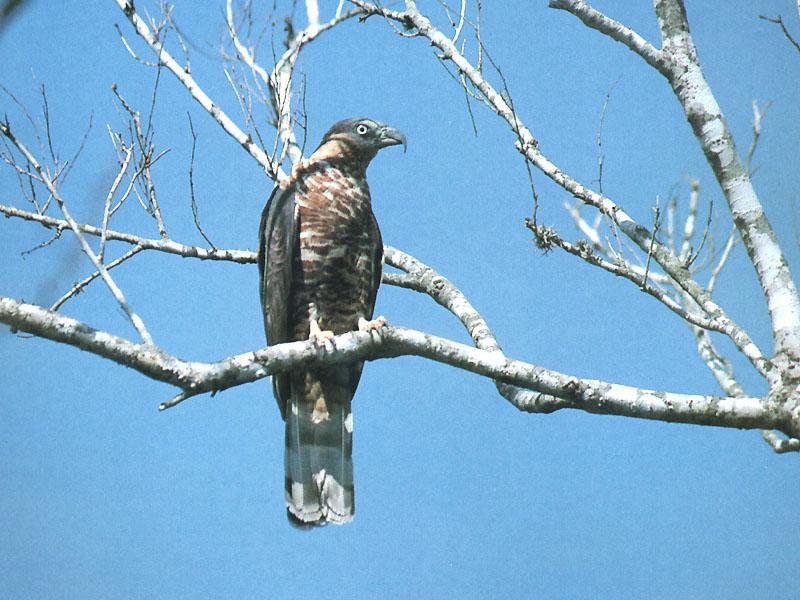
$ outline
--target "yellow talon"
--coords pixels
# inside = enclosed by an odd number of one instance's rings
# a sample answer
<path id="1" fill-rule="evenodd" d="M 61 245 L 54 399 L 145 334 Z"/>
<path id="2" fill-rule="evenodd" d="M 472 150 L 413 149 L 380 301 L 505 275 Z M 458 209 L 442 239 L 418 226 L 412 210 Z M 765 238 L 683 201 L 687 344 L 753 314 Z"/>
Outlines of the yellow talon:
<path id="1" fill-rule="evenodd" d="M 329 330 L 321 330 L 317 321 L 312 319 L 310 322 L 310 330 L 309 339 L 315 342 L 319 346 L 324 348 L 335 335 L 333 331 Z"/>
<path id="2" fill-rule="evenodd" d="M 367 320 L 361 317 L 358 322 L 358 329 L 363 332 L 376 330 L 388 324 L 386 320 L 383 316 L 379 316 L 372 320 Z"/>

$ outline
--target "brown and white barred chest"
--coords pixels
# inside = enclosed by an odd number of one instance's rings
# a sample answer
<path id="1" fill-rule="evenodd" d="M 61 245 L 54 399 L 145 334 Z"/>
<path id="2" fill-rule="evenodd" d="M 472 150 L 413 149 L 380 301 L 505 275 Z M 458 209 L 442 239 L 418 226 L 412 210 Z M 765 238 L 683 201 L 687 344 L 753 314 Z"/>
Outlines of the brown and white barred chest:
<path id="1" fill-rule="evenodd" d="M 316 169 L 298 179 L 296 194 L 296 218 L 299 223 L 299 250 L 295 255 L 292 307 L 295 339 L 308 339 L 308 305 L 315 303 L 321 328 L 333 330 L 337 334 L 356 329 L 359 316 L 370 318 L 372 312 L 371 299 L 374 274 L 375 241 L 372 231 L 373 219 L 368 185 L 363 175 L 353 175 L 323 163 Z"/>

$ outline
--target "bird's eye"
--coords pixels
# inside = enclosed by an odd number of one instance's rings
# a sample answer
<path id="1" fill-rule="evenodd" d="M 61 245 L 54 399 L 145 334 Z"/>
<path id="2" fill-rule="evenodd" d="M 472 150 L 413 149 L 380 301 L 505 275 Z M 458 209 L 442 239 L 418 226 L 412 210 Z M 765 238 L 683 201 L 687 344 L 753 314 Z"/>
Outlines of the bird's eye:
<path id="1" fill-rule="evenodd" d="M 365 135 L 368 131 L 368 127 L 364 124 L 358 124 L 356 128 L 356 132 L 360 135 Z"/>

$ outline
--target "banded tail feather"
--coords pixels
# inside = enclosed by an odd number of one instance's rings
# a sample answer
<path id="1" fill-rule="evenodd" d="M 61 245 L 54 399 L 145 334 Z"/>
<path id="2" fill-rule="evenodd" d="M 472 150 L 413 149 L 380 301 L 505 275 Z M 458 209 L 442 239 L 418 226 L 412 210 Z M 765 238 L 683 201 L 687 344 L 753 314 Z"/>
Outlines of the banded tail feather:
<path id="1" fill-rule="evenodd" d="M 294 378 L 286 413 L 285 456 L 285 496 L 288 518 L 291 524 L 300 527 L 322 526 L 329 523 L 342 524 L 352 521 L 354 509 L 354 487 L 353 482 L 351 392 L 348 388 L 324 376 L 317 378 L 307 372 L 304 382 Z"/>

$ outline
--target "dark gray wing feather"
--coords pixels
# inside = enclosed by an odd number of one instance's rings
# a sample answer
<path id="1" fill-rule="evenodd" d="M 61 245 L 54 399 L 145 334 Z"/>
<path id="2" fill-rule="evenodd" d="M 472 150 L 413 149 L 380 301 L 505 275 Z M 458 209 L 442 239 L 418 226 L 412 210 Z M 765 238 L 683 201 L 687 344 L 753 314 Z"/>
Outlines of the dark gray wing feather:
<path id="1" fill-rule="evenodd" d="M 369 312 L 368 319 L 372 318 L 376 301 L 377 294 L 382 278 L 383 256 L 383 246 L 381 233 L 376 219 L 374 214 L 370 213 L 371 222 L 370 223 L 370 237 L 374 244 L 372 289 L 370 291 L 369 306 L 368 308 Z"/>
<path id="2" fill-rule="evenodd" d="M 266 336 L 268 344 L 272 345 L 289 341 L 293 264 L 298 239 L 298 224 L 295 218 L 295 189 L 293 184 L 284 189 L 276 185 L 262 213 L 259 231 L 258 264 L 260 280 L 260 296 Z M 285 419 L 285 409 L 290 396 L 290 376 L 287 374 L 273 375 L 273 391 L 282 415 Z"/>

